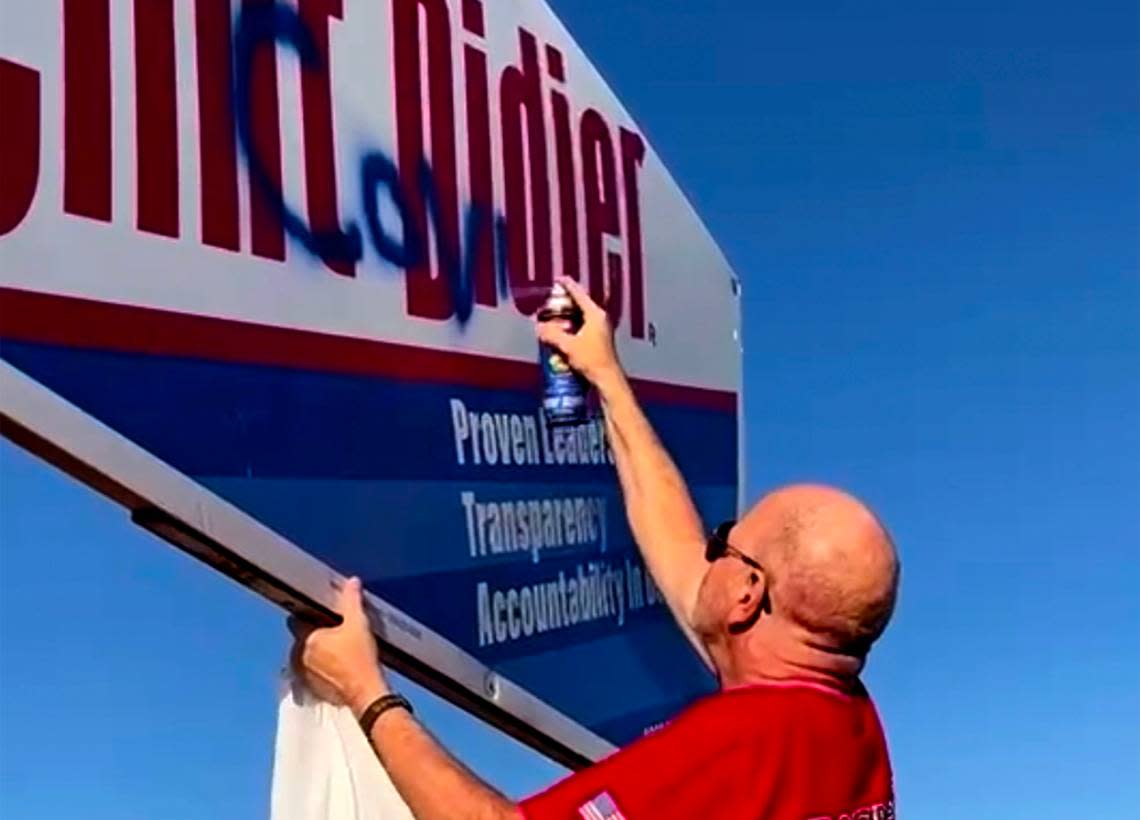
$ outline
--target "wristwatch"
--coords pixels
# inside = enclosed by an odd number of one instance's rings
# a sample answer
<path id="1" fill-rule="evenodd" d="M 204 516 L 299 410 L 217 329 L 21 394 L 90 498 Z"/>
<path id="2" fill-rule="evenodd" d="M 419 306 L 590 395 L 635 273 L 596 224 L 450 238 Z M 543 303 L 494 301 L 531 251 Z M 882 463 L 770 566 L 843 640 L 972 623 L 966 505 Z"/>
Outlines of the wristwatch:
<path id="1" fill-rule="evenodd" d="M 359 718 L 358 722 L 364 732 L 365 736 L 370 738 L 373 726 L 381 714 L 393 708 L 404 708 L 411 714 L 415 713 L 408 699 L 399 694 L 391 693 L 378 698 L 368 705 Z"/>

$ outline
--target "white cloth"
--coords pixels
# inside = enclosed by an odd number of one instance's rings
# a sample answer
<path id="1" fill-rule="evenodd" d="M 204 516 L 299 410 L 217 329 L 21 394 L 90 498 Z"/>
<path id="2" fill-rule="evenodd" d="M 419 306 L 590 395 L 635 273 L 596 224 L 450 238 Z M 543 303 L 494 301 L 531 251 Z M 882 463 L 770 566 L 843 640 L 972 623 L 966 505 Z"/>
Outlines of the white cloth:
<path id="1" fill-rule="evenodd" d="M 400 797 L 349 709 L 321 701 L 296 682 L 288 682 L 280 702 L 274 761 L 271 806 L 271 820 L 415 820 Z"/>

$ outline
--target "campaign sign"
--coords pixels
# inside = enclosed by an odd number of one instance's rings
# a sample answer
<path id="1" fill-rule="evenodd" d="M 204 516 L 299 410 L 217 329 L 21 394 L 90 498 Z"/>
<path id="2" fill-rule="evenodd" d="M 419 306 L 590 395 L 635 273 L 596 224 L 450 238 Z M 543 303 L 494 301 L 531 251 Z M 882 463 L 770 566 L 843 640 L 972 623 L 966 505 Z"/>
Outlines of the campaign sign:
<path id="1" fill-rule="evenodd" d="M 544 2 L 465 0 L 63 0 L 51 3 L 0 0 L 0 347 L 4 360 L 339 571 L 362 576 L 369 589 L 562 713 L 614 744 L 627 743 L 713 683 L 675 627 L 631 540 L 602 420 L 564 429 L 545 424 L 532 316 L 558 274 L 579 279 L 613 317 L 620 354 L 648 415 L 687 478 L 706 522 L 733 515 L 737 503 L 739 362 L 737 286 L 727 262 L 637 126 Z"/>

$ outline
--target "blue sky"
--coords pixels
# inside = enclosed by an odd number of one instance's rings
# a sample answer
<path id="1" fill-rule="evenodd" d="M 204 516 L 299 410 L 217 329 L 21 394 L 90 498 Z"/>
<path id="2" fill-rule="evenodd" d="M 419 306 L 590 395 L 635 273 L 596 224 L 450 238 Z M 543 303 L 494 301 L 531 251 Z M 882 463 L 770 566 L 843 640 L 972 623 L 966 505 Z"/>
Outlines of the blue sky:
<path id="1" fill-rule="evenodd" d="M 892 528 L 904 557 L 903 593 L 896 620 L 870 661 L 867 677 L 889 732 L 904 817 L 1130 817 L 1140 798 L 1140 466 L 1140 14 L 1135 3 L 851 3 L 648 2 L 557 0 L 553 6 L 636 117 L 744 279 L 748 486 L 752 495 L 787 481 L 809 479 L 841 484 L 871 501 Z M 175 818 L 264 816 L 267 803 L 277 669 L 287 646 L 279 613 L 132 528 L 119 511 L 3 442 L 0 460 L 0 810 L 8 817 Z M 432 728 L 482 774 L 515 796 L 556 778 L 559 769 L 419 692 L 414 698 Z"/>

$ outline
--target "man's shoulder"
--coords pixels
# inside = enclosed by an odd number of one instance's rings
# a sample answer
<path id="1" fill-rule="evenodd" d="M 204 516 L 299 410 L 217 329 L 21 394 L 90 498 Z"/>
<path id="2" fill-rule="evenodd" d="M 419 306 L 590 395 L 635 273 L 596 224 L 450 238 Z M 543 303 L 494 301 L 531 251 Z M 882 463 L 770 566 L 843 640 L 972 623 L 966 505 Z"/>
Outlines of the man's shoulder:
<path id="1" fill-rule="evenodd" d="M 817 705 L 821 707 L 845 710 L 874 708 L 870 696 L 859 680 L 843 686 L 793 679 L 789 680 L 760 680 L 741 685 L 723 689 L 696 702 L 686 711 L 703 715 L 731 714 L 742 715 L 758 709 L 772 708 L 790 703 Z"/>
<path id="2" fill-rule="evenodd" d="M 747 738 L 751 743 L 761 742 L 775 735 L 810 732 L 829 727 L 839 732 L 849 731 L 857 725 L 861 735 L 869 731 L 874 734 L 880 731 L 877 711 L 866 689 L 858 682 L 844 688 L 803 681 L 761 681 L 718 691 L 695 702 L 666 725 L 675 740 L 682 741 L 686 738 Z"/>

